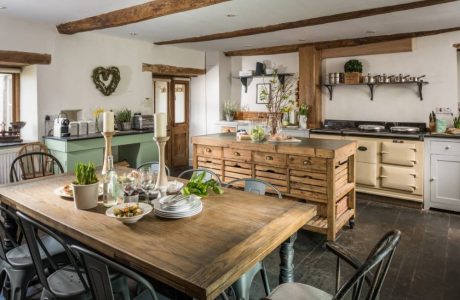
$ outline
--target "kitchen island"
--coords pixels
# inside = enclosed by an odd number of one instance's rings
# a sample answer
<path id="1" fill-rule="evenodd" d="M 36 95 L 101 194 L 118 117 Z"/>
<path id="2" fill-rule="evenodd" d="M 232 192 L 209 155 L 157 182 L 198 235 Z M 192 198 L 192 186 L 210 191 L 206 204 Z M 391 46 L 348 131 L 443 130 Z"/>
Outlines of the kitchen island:
<path id="1" fill-rule="evenodd" d="M 86 162 L 91 161 L 97 166 L 103 166 L 104 144 L 104 137 L 100 133 L 81 136 L 61 137 L 47 136 L 43 137 L 44 142 L 52 154 L 59 160 L 63 167 L 65 172 L 69 172 L 73 171 L 75 163 L 80 162 Z M 112 140 L 112 144 L 114 155 L 118 155 L 116 161 L 120 161 L 127 160 L 132 167 L 136 167 L 143 163 L 158 160 L 158 150 L 156 145 L 153 140 L 153 131 L 142 131 L 132 130 L 130 131 L 124 131 L 116 132 Z"/>
<path id="2" fill-rule="evenodd" d="M 221 133 L 209 135 L 192 137 L 193 151 L 193 164 L 195 168 L 200 167 L 210 169 L 220 176 L 222 182 L 229 182 L 235 179 L 246 178 L 256 178 L 269 182 L 285 196 L 294 199 L 316 204 L 318 213 L 316 217 L 306 223 L 304 229 L 326 234 L 328 240 L 335 240 L 337 232 L 348 222 L 353 226 L 355 214 L 355 163 L 356 145 L 355 141 L 301 138 L 299 143 L 274 143 L 270 142 L 254 143 L 250 141 L 237 141 L 234 133 Z"/>

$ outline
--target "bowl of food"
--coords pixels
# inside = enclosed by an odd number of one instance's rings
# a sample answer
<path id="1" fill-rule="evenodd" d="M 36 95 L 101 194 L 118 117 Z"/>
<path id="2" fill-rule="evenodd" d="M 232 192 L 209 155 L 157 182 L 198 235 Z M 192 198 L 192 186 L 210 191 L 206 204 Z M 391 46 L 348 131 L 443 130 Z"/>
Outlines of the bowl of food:
<path id="1" fill-rule="evenodd" d="M 123 204 L 116 205 L 107 209 L 106 214 L 107 216 L 115 218 L 123 223 L 128 224 L 136 223 L 138 221 L 143 217 L 151 212 L 153 209 L 151 205 L 144 203 L 125 203 Z"/>

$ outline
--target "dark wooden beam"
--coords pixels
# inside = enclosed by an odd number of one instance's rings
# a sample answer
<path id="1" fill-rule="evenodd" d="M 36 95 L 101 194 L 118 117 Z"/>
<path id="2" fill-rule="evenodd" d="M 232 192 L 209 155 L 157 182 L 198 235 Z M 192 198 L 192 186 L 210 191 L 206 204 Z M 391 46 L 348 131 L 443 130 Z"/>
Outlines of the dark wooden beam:
<path id="1" fill-rule="evenodd" d="M 329 23 L 342 21 L 378 15 L 401 11 L 419 8 L 456 1 L 458 0 L 427 0 L 423 1 L 417 1 L 403 4 L 387 6 L 343 13 L 290 22 L 282 23 L 274 25 L 244 29 L 240 30 L 186 38 L 164 41 L 158 42 L 154 44 L 160 45 L 201 42 L 215 40 L 232 38 L 259 34 L 304 27 L 312 26 Z"/>
<path id="2" fill-rule="evenodd" d="M 239 50 L 229 51 L 225 52 L 225 56 L 248 56 L 261 55 L 274 54 L 298 52 L 299 48 L 304 47 L 314 47 L 317 49 L 325 49 L 357 46 L 367 44 L 398 40 L 403 39 L 420 37 L 439 34 L 456 31 L 460 31 L 460 27 L 452 27 L 454 28 L 449 28 L 426 31 L 410 32 L 386 35 L 357 38 L 328 41 L 315 42 L 300 44 L 296 44 L 277 46 L 272 47 L 258 48 Z"/>
<path id="3" fill-rule="evenodd" d="M 10 51 L 0 50 L 0 65 L 9 66 L 24 66 L 36 64 L 51 64 L 51 55 L 49 54 L 34 53 L 30 52 Z"/>
<path id="4" fill-rule="evenodd" d="M 62 34 L 74 34 L 80 32 L 95 30 L 120 26 L 156 18 L 182 12 L 201 8 L 231 0 L 154 0 L 146 3 L 118 10 L 62 24 L 57 26 L 57 30 Z"/>
<path id="5" fill-rule="evenodd" d="M 167 65 L 157 64 L 152 64 L 154 65 L 144 63 L 142 66 L 142 70 L 145 72 L 150 72 L 154 75 L 167 76 L 190 77 L 195 77 L 200 75 L 204 75 L 206 72 L 204 69 L 179 67 Z"/>

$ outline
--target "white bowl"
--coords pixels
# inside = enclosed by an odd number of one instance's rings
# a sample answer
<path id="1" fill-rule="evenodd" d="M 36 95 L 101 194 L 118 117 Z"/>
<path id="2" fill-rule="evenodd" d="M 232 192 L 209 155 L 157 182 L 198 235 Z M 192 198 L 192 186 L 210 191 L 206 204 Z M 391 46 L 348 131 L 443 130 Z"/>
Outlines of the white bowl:
<path id="1" fill-rule="evenodd" d="M 124 204 L 119 204 L 111 207 L 106 210 L 106 214 L 107 216 L 115 218 L 123 223 L 128 224 L 136 223 L 138 221 L 143 217 L 148 214 L 154 209 L 151 205 L 144 203 L 138 203 L 139 208 L 143 210 L 143 213 L 139 215 L 131 217 L 119 217 L 115 216 L 114 212 L 114 208 L 120 208 L 120 209 L 130 205 L 133 205 L 133 203 L 122 203 Z"/>

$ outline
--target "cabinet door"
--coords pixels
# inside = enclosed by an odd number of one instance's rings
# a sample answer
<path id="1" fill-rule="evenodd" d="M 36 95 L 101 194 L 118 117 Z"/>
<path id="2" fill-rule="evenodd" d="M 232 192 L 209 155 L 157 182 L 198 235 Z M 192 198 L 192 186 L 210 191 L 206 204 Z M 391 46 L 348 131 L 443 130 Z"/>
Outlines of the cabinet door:
<path id="1" fill-rule="evenodd" d="M 460 211 L 460 156 L 438 155 L 431 155 L 431 174 L 430 181 L 431 189 L 430 206 L 437 208 Z"/>

